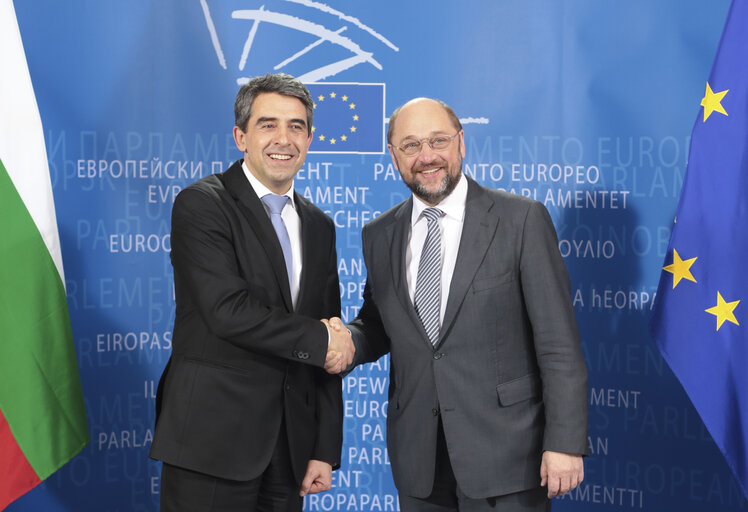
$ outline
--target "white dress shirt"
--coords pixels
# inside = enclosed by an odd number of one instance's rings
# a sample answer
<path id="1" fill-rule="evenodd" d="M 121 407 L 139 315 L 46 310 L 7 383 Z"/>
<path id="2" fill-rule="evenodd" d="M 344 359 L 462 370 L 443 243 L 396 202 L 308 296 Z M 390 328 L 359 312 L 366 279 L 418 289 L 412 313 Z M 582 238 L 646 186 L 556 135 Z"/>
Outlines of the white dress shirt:
<path id="1" fill-rule="evenodd" d="M 441 252 L 442 260 L 440 314 L 440 326 L 443 321 L 451 282 L 457 257 L 464 222 L 465 206 L 468 186 L 465 178 L 461 176 L 459 181 L 452 193 L 435 206 L 445 213 L 438 221 L 441 231 Z M 427 220 L 421 213 L 429 206 L 413 194 L 413 205 L 411 221 L 411 227 L 406 254 L 406 263 L 408 290 L 411 301 L 414 304 L 414 299 L 418 267 L 427 232 Z"/>
<path id="2" fill-rule="evenodd" d="M 292 280 L 290 284 L 292 303 L 295 308 L 299 291 L 300 279 L 302 268 L 301 237 L 301 231 L 300 218 L 296 210 L 293 192 L 293 182 L 288 191 L 284 194 L 290 198 L 284 207 L 281 213 L 281 217 L 285 223 L 289 236 L 292 254 Z M 249 170 L 244 161 L 242 165 L 244 173 L 255 192 L 260 199 L 267 194 L 274 194 L 270 190 L 257 179 Z M 269 208 L 263 203 L 266 212 L 270 218 Z"/>

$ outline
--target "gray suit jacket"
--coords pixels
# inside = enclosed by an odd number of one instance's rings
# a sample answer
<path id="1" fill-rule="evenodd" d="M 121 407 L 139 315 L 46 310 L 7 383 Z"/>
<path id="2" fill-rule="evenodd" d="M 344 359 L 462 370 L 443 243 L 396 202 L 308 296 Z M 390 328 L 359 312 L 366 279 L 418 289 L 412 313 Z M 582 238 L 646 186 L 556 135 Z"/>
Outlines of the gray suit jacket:
<path id="1" fill-rule="evenodd" d="M 558 250 L 556 233 L 544 205 L 526 198 L 483 187 L 469 179 L 463 231 L 438 344 L 433 349 L 408 295 L 405 262 L 413 198 L 394 207 L 363 228 L 363 250 L 368 274 L 362 309 L 350 327 L 357 347 L 355 364 L 375 360 L 389 351 L 391 355 L 387 443 L 398 492 L 417 497 L 429 496 L 433 483 L 437 426 L 441 415 L 450 460 L 460 489 L 471 498 L 497 496 L 537 487 L 543 450 L 587 454 L 587 372 L 582 353 L 571 298 L 568 274 Z"/>

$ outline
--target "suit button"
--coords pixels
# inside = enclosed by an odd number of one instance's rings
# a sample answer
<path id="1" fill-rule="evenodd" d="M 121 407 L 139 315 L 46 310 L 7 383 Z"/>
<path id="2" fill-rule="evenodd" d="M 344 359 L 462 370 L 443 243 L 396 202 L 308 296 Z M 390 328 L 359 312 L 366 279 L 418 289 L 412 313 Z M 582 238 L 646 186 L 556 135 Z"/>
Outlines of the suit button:
<path id="1" fill-rule="evenodd" d="M 293 349 L 292 354 L 295 357 L 299 357 L 299 355 L 298 351 L 294 350 Z"/>
<path id="2" fill-rule="evenodd" d="M 434 352 L 433 357 L 436 360 L 440 359 L 444 354 L 440 352 Z"/>
<path id="3" fill-rule="evenodd" d="M 438 416 L 439 412 L 440 411 L 436 408 L 433 408 L 432 411 L 433 416 Z"/>
<path id="4" fill-rule="evenodd" d="M 286 391 L 290 391 L 291 387 L 290 385 L 286 385 L 285 388 Z"/>

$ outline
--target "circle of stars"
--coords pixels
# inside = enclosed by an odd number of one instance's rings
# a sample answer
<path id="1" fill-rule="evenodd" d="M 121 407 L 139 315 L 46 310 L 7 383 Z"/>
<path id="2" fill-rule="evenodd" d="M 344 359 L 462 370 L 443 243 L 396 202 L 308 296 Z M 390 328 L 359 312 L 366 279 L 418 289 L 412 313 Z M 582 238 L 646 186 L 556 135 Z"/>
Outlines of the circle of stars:
<path id="1" fill-rule="evenodd" d="M 332 145 L 336 145 L 339 143 L 344 143 L 348 141 L 349 137 L 357 131 L 357 124 L 359 120 L 359 116 L 355 112 L 357 107 L 355 103 L 346 95 L 339 96 L 336 92 L 332 91 L 326 96 L 322 94 L 318 95 L 315 102 L 313 104 L 313 108 L 317 109 L 317 102 L 322 102 L 326 101 L 339 100 L 347 104 L 349 110 L 354 111 L 351 115 L 351 124 L 348 128 L 348 133 L 341 134 L 337 137 L 333 136 L 331 137 L 323 133 L 317 134 L 316 131 L 316 126 L 312 125 L 312 132 L 320 142 L 326 142 Z"/>

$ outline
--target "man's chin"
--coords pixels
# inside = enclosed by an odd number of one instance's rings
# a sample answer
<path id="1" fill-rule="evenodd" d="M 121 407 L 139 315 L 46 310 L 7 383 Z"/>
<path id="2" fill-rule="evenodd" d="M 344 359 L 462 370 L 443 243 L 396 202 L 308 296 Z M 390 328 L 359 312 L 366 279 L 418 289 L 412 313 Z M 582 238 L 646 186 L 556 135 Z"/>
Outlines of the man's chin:
<path id="1" fill-rule="evenodd" d="M 410 189 L 418 198 L 427 203 L 432 205 L 436 205 L 449 195 L 453 191 L 459 180 L 459 178 L 452 180 L 449 175 L 445 175 L 444 179 L 435 187 L 428 188 L 423 184 L 418 182 L 407 184 Z"/>
<path id="2" fill-rule="evenodd" d="M 435 205 L 442 201 L 448 194 L 446 187 L 446 183 L 443 182 L 436 190 L 431 190 L 420 184 L 415 184 L 409 188 L 420 199 L 429 204 Z"/>

